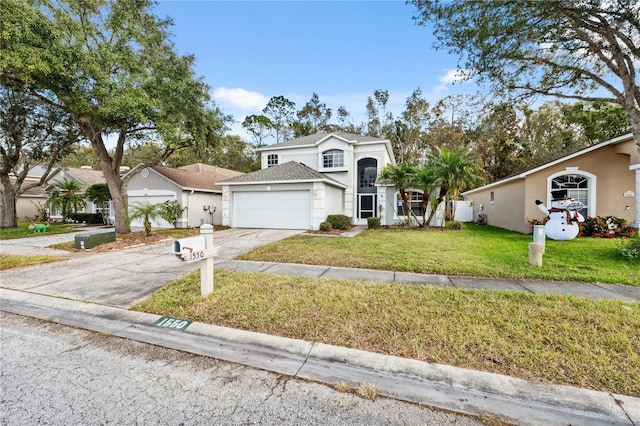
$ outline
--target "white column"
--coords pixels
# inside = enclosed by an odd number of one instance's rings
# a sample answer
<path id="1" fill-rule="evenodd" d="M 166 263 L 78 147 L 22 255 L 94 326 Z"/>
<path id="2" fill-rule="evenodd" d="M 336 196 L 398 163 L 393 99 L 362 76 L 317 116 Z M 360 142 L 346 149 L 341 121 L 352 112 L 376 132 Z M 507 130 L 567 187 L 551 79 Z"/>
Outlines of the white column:
<path id="1" fill-rule="evenodd" d="M 214 286 L 214 257 L 207 257 L 200 261 L 201 285 L 201 296 L 206 297 L 213 292 Z M 205 242 L 205 249 L 213 249 L 213 225 L 205 224 L 200 227 L 200 235 L 204 236 Z"/>
<path id="2" fill-rule="evenodd" d="M 629 167 L 630 170 L 635 170 L 635 220 L 629 226 L 636 229 L 640 229 L 640 164 L 636 164 Z"/>

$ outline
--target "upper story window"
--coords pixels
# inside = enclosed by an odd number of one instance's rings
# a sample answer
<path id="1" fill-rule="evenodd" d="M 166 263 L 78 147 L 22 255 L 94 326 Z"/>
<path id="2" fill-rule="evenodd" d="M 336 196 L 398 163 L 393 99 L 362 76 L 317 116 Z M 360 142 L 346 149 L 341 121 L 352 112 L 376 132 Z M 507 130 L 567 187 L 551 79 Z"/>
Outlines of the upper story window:
<path id="1" fill-rule="evenodd" d="M 344 151 L 335 149 L 333 150 L 328 150 L 323 153 L 323 168 L 333 168 L 344 167 Z"/>
<path id="2" fill-rule="evenodd" d="M 269 154 L 267 157 L 267 167 L 271 167 L 277 165 L 278 165 L 278 155 L 276 154 Z"/>

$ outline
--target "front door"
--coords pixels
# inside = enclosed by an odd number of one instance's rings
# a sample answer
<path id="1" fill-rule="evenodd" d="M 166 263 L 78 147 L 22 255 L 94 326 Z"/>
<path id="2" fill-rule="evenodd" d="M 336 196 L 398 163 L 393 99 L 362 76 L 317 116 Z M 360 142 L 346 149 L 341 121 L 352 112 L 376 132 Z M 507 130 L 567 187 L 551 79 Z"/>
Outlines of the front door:
<path id="1" fill-rule="evenodd" d="M 377 178 L 377 160 L 372 158 L 366 158 L 358 161 L 358 166 L 357 205 L 357 211 L 356 222 L 359 224 L 366 224 L 367 217 L 377 217 L 377 187 L 374 185 Z"/>
<path id="2" fill-rule="evenodd" d="M 376 208 L 377 202 L 377 194 L 358 194 L 358 217 L 359 221 L 361 220 L 366 221 L 367 218 L 372 217 L 377 217 L 377 212 Z"/>

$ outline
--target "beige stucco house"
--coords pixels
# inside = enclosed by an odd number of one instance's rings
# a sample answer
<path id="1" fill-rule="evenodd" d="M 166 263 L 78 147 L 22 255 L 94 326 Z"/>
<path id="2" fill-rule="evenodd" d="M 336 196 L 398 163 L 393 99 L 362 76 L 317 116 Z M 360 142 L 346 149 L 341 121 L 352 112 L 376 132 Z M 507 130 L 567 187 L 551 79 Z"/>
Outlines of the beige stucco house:
<path id="1" fill-rule="evenodd" d="M 462 194 L 467 201 L 472 201 L 475 218 L 482 214 L 486 215 L 486 222 L 491 225 L 527 234 L 532 231 L 530 220 L 541 220 L 545 217 L 534 203 L 537 199 L 549 206 L 551 198 L 551 190 L 566 189 L 569 196 L 584 204 L 583 216 L 614 216 L 625 219 L 632 227 L 640 228 L 640 143 L 635 141 L 631 133 L 595 145 L 518 174 L 466 192 Z"/>

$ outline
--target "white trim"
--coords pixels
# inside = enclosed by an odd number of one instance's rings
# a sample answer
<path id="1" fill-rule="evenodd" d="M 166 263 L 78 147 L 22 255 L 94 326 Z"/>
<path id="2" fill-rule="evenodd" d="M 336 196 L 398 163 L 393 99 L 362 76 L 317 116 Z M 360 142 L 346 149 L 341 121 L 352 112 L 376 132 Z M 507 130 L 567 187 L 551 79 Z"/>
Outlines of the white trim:
<path id="1" fill-rule="evenodd" d="M 272 185 L 285 184 L 308 183 L 321 182 L 345 189 L 347 188 L 347 186 L 339 182 L 328 179 L 307 179 L 305 180 L 286 180 L 258 181 L 229 182 L 219 182 L 224 185 L 220 186 L 231 186 L 254 185 Z"/>

